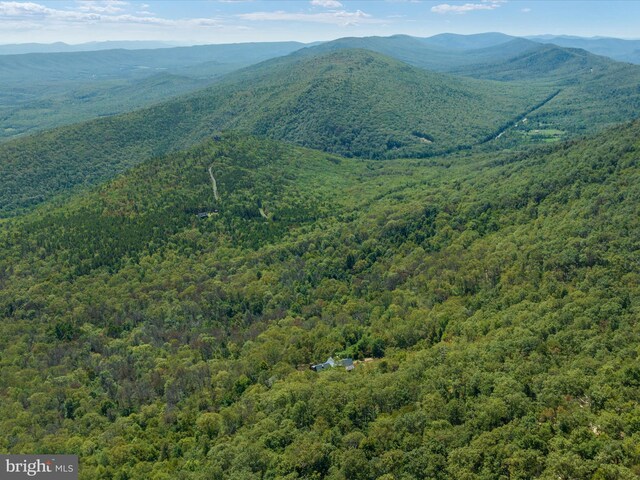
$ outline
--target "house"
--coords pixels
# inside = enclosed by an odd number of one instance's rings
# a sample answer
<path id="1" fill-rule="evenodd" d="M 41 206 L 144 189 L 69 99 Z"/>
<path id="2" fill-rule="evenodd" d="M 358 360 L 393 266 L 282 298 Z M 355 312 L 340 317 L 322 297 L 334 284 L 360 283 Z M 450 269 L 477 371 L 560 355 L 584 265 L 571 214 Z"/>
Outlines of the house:
<path id="1" fill-rule="evenodd" d="M 335 366 L 336 364 L 333 358 L 329 356 L 329 358 L 326 362 L 310 366 L 311 370 L 317 371 L 318 372 Z"/>
<path id="2" fill-rule="evenodd" d="M 349 371 L 353 370 L 355 367 L 353 360 L 350 358 L 346 358 L 341 360 L 337 363 L 341 366 L 345 368 L 348 372 Z"/>
<path id="3" fill-rule="evenodd" d="M 217 209 L 215 209 L 210 212 L 200 212 L 195 215 L 200 219 L 208 218 L 212 216 L 212 215 L 216 215 L 219 213 Z"/>
<path id="4" fill-rule="evenodd" d="M 342 359 L 337 361 L 330 357 L 329 357 L 326 362 L 314 365 L 310 365 L 310 369 L 314 371 L 319 372 L 331 368 L 338 366 L 344 367 L 348 371 L 354 370 L 354 364 L 351 358 Z"/>

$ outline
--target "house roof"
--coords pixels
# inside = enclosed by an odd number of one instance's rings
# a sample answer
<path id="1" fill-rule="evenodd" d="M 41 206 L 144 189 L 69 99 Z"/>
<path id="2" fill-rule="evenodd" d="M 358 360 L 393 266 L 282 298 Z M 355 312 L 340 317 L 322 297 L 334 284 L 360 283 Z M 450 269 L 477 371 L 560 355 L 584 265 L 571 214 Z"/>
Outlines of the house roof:
<path id="1" fill-rule="evenodd" d="M 339 361 L 339 365 L 342 366 L 346 367 L 353 366 L 353 359 L 349 358 L 346 358 Z"/>
<path id="2" fill-rule="evenodd" d="M 334 357 L 330 357 L 323 363 L 318 364 L 314 365 L 311 365 L 311 368 L 316 371 L 326 369 L 332 367 L 340 366 L 344 367 L 348 370 L 352 370 L 354 368 L 354 364 L 353 359 L 349 358 L 341 359 L 337 361 L 332 358 Z"/>

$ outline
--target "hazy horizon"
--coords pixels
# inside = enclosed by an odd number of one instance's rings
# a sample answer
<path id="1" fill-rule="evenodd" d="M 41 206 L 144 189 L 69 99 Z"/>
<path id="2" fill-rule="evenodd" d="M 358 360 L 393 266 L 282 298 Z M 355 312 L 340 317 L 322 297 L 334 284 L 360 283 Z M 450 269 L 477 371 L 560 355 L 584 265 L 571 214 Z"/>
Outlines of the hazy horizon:
<path id="1" fill-rule="evenodd" d="M 95 44 L 121 43 L 158 44 L 163 44 L 170 48 L 173 47 L 183 47 L 203 45 L 218 45 L 237 43 L 258 43 L 258 42 L 247 40 L 247 41 L 211 43 L 193 43 L 159 39 L 151 40 L 145 40 L 125 39 L 123 40 L 112 40 L 92 41 L 76 43 L 70 43 L 62 41 L 42 42 L 1 43 L 0 46 L 6 46 L 36 45 L 51 46 L 59 44 L 72 47 L 77 46 L 83 46 Z M 629 38 L 605 36 L 593 36 L 589 37 L 573 35 L 535 34 L 529 35 L 510 35 L 510 36 L 522 38 L 533 38 L 544 39 L 544 37 L 556 38 L 561 37 L 589 40 L 598 40 L 609 39 L 629 41 L 639 41 L 640 37 L 636 38 Z M 462 34 L 454 32 L 444 32 L 419 38 L 429 38 L 434 36 L 451 34 L 452 35 L 461 35 L 465 36 L 498 33 L 509 35 L 503 32 L 492 32 L 486 31 L 466 34 Z M 326 40 L 318 40 L 298 43 L 311 44 L 318 42 L 325 42 L 339 39 L 345 37 L 337 37 Z M 362 36 L 349 36 L 356 38 L 366 38 L 370 35 L 364 35 Z M 390 34 L 382 37 L 387 37 L 406 34 Z M 295 42 L 297 40 L 281 40 Z M 269 40 L 264 42 L 275 42 Z"/>

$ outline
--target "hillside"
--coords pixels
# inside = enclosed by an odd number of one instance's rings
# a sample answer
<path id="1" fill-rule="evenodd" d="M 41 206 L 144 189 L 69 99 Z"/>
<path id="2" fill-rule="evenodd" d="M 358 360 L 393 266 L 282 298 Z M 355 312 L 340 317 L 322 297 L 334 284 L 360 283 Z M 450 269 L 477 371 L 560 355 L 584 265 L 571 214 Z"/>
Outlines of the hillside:
<path id="1" fill-rule="evenodd" d="M 291 53 L 305 45 L 297 42 L 265 42 L 254 43 L 132 50 L 117 49 L 98 51 L 63 53 L 40 53 L 0 56 L 0 74 L 3 82 L 0 91 L 0 140 L 98 117 L 130 111 L 208 86 L 220 76 L 267 59 Z"/>
<path id="2" fill-rule="evenodd" d="M 227 123 L 230 128 L 237 128 L 306 146 L 344 155 L 371 158 L 389 158 L 407 156 L 426 156 L 443 151 L 464 148 L 483 141 L 500 127 L 537 102 L 542 101 L 550 90 L 542 88 L 525 90 L 494 82 L 471 81 L 416 69 L 394 59 L 365 50 L 340 50 L 319 56 L 295 53 L 289 58 L 273 60 L 239 73 L 235 78 L 239 80 L 235 88 L 244 92 L 250 91 L 251 103 L 242 108 L 243 115 Z M 264 90 L 278 93 L 265 99 L 255 94 Z"/>
<path id="3" fill-rule="evenodd" d="M 0 140 L 7 140 L 66 125 L 101 117 L 114 115 L 138 109 L 204 88 L 214 83 L 221 76 L 236 68 L 219 64 L 211 70 L 209 77 L 201 78 L 165 73 L 161 73 L 142 79 L 112 80 L 64 83 L 45 86 L 38 85 L 16 86 L 4 91 L 0 91 L 0 113 L 3 119 L 0 128 Z"/>
<path id="4" fill-rule="evenodd" d="M 224 81 L 202 91 L 143 110 L 58 129 L 0 145 L 0 176 L 9 179 L 0 185 L 0 215 L 9 215 L 33 206 L 52 196 L 78 186 L 97 183 L 153 156 L 192 145 L 213 132 L 228 129 L 237 129 L 339 154 L 372 158 L 430 155 L 463 148 L 485 141 L 546 98 L 553 91 L 550 87 L 513 86 L 503 83 L 457 78 L 421 70 L 372 52 L 357 50 L 341 50 L 318 56 L 303 54 L 274 59 L 229 75 Z"/>
<path id="5" fill-rule="evenodd" d="M 637 343 L 640 182 L 640 122 L 617 127 L 593 138 L 520 153 L 460 154 L 426 160 L 358 161 L 237 134 L 221 136 L 188 151 L 143 163 L 131 172 L 59 206 L 47 205 L 28 215 L 0 223 L 0 313 L 0 431 L 6 432 L 0 448 L 14 452 L 52 451 L 82 455 L 82 479 L 328 478 L 345 479 L 402 478 L 635 478 L 640 472 Z M 349 373 L 340 369 L 317 373 L 307 367 L 331 355 L 371 358 Z M 220 202 L 215 204 L 207 168 L 217 174 Z M 203 220 L 194 214 L 213 209 L 219 212 Z"/>
<path id="6" fill-rule="evenodd" d="M 585 50 L 564 48 L 553 45 L 541 45 L 537 47 L 511 57 L 501 62 L 491 63 L 480 63 L 455 70 L 452 72 L 479 78 L 490 79 L 502 81 L 514 81 L 519 80 L 557 82 L 572 82 L 588 73 L 591 68 L 603 70 L 619 64 L 609 59 L 591 54 Z"/>
<path id="7" fill-rule="evenodd" d="M 595 54 L 609 57 L 619 61 L 640 64 L 640 40 L 629 40 L 614 38 L 588 38 L 569 36 L 540 35 L 540 36 L 527 37 L 534 41 L 542 43 L 549 43 L 565 47 L 576 48 L 583 49 Z"/>
<path id="8" fill-rule="evenodd" d="M 540 141 L 551 141 L 600 131 L 626 119 L 638 118 L 640 110 L 640 67 L 614 61 L 605 57 L 594 55 L 584 50 L 564 48 L 551 45 L 543 45 L 538 49 L 518 55 L 503 62 L 461 68 L 453 73 L 477 78 L 489 79 L 524 85 L 544 85 L 557 87 L 558 95 L 534 111 L 528 113 L 526 122 L 521 121 L 501 138 L 502 143 L 518 145 L 536 138 Z"/>

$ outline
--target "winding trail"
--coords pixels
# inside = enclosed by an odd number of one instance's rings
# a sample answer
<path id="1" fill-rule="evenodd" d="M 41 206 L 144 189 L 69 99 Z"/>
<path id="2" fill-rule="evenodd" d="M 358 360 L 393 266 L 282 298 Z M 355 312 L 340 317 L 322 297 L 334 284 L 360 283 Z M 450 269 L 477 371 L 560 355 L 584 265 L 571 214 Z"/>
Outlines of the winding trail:
<path id="1" fill-rule="evenodd" d="M 211 165 L 208 169 L 208 170 L 212 183 L 213 192 L 215 200 L 218 202 L 219 198 L 216 181 L 212 172 L 212 169 L 213 165 Z"/>
<path id="2" fill-rule="evenodd" d="M 214 197 L 216 201 L 219 201 L 219 196 L 217 187 L 217 183 L 213 174 L 212 167 L 213 169 L 213 164 L 208 168 L 208 172 L 211 179 L 212 186 Z M 259 208 L 259 212 L 261 216 L 265 219 L 269 220 L 269 216 L 266 213 L 263 208 Z"/>

